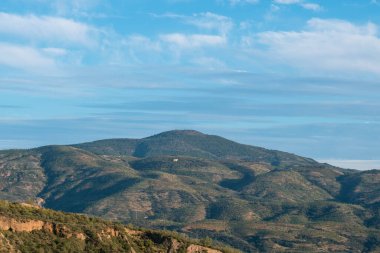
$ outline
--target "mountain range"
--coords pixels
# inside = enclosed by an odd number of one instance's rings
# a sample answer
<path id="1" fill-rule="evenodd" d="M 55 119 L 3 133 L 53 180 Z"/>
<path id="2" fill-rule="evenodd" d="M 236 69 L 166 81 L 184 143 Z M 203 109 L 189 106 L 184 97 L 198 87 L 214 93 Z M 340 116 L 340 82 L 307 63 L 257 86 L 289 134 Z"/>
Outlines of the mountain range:
<path id="1" fill-rule="evenodd" d="M 140 139 L 111 139 L 73 145 L 54 145 L 25 150 L 10 150 L 0 151 L 0 199 L 19 202 L 37 201 L 44 207 L 67 212 L 82 213 L 143 227 L 179 231 L 195 238 L 209 237 L 245 252 L 380 252 L 380 170 L 363 171 L 344 169 L 289 153 L 240 144 L 215 135 L 209 135 L 191 130 L 175 130 Z"/>

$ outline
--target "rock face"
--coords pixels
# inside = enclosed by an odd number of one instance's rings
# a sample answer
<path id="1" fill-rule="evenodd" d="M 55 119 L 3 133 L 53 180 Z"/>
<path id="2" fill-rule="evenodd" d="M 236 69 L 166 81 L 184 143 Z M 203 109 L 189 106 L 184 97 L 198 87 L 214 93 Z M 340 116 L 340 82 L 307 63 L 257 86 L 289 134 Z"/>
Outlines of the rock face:
<path id="1" fill-rule="evenodd" d="M 87 239 L 86 235 L 82 233 L 74 232 L 70 231 L 70 229 L 66 226 L 49 222 L 38 220 L 20 220 L 3 216 L 0 216 L 0 230 L 6 230 L 14 232 L 23 232 L 42 231 L 51 233 L 60 237 L 69 238 L 74 237 L 78 239 L 83 240 Z M 115 236 L 115 232 L 112 232 L 112 229 L 110 229 L 105 232 L 102 231 L 102 235 L 107 236 L 111 239 L 111 236 Z"/>
<path id="2" fill-rule="evenodd" d="M 52 231 L 52 225 L 42 221 L 33 220 L 23 221 L 19 221 L 12 218 L 4 217 L 0 217 L 0 229 L 3 230 L 8 230 L 16 232 L 30 232 L 36 230 L 41 230 Z"/>

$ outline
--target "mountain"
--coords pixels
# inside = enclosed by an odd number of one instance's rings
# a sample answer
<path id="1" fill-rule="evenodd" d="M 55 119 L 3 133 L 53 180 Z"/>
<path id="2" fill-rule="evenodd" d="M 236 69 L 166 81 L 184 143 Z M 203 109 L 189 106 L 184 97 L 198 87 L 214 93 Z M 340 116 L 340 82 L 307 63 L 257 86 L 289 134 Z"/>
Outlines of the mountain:
<path id="1" fill-rule="evenodd" d="M 59 146 L 49 146 L 26 150 L 9 150 L 0 152 L 0 198 L 15 201 L 39 200 L 45 207 L 68 212 L 86 213 L 104 218 L 151 228 L 180 231 L 194 237 L 209 237 L 228 244 L 245 252 L 375 252 L 380 250 L 380 170 L 362 171 L 342 169 L 289 153 L 240 144 L 218 136 L 204 134 L 193 130 L 175 130 L 141 139 L 110 139 L 75 145 Z"/>
<path id="2" fill-rule="evenodd" d="M 0 201 L 0 252 L 12 253 L 21 252 L 102 252 L 131 252 L 135 253 L 142 252 L 157 253 L 162 252 L 181 253 L 179 252 L 196 253 L 200 252 L 211 253 L 222 253 L 222 251 L 205 246 L 200 245 L 200 241 L 191 240 L 179 234 L 161 231 L 145 230 L 137 230 L 126 226 L 119 223 L 115 223 L 88 216 L 75 214 L 69 214 L 41 208 L 37 206 L 23 203 L 19 204 Z M 223 252 L 236 252 L 226 248 L 222 248 Z"/>
<path id="3" fill-rule="evenodd" d="M 316 162 L 313 160 L 278 151 L 268 150 L 263 148 L 240 144 L 215 135 L 208 135 L 192 130 L 173 130 L 139 140 L 135 139 L 117 139 L 105 140 L 76 145 L 75 146 L 99 155 L 121 155 L 132 156 L 140 158 L 156 156 L 185 156 L 216 160 L 224 159 L 241 160 L 256 162 L 266 162 L 276 165 L 280 162 L 303 163 L 307 164 Z"/>

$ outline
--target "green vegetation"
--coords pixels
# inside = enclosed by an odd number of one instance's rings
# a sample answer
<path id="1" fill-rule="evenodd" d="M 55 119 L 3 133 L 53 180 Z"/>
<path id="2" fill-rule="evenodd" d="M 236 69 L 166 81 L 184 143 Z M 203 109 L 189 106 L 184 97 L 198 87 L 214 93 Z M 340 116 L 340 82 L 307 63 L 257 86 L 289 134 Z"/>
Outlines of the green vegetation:
<path id="1" fill-rule="evenodd" d="M 192 240 L 185 236 L 169 231 L 138 230 L 127 227 L 119 223 L 115 223 L 84 215 L 70 214 L 60 212 L 36 207 L 0 201 L 0 252 L 109 252 L 171 252 L 176 253 L 187 252 L 189 245 L 202 245 L 208 247 L 217 247 L 225 252 L 238 252 L 230 248 L 219 245 L 215 245 L 210 238 L 199 240 Z"/>
<path id="2" fill-rule="evenodd" d="M 0 198 L 23 202 L 41 198 L 45 201 L 43 207 L 70 212 L 79 212 L 148 228 L 174 230 L 198 238 L 206 238 L 203 243 L 208 244 L 210 239 L 217 243 L 222 242 L 247 252 L 377 252 L 379 246 L 380 216 L 380 170 L 364 171 L 346 170 L 288 153 L 239 144 L 217 136 L 207 135 L 194 131 L 172 131 L 141 139 L 120 139 L 106 140 L 70 146 L 50 146 L 29 150 L 14 150 L 0 152 Z M 78 219 L 76 223 L 97 221 L 97 219 L 73 215 L 72 219 Z M 148 249 L 156 244 L 148 241 L 138 244 Z M 54 217 L 55 222 L 68 222 L 59 217 Z M 66 248 L 58 239 L 56 247 Z M 73 224 L 73 231 L 81 230 Z M 34 217 L 26 213 L 24 217 Z M 44 237 L 37 232 L 36 237 Z M 14 215 L 20 213 L 14 209 Z M 48 220 L 48 216 L 39 218 Z"/>

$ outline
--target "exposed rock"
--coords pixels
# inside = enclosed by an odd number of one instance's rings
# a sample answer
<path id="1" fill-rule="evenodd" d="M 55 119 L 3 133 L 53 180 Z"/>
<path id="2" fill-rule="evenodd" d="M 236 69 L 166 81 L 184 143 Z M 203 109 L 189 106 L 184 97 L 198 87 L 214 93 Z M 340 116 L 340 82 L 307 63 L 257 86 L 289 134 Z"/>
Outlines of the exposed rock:
<path id="1" fill-rule="evenodd" d="M 85 240 L 86 236 L 82 233 L 74 233 L 67 227 L 63 225 L 54 223 L 46 222 L 39 220 L 19 220 L 12 218 L 0 216 L 0 230 L 7 230 L 15 232 L 31 232 L 37 230 L 41 230 L 52 233 L 60 237 L 68 238 L 75 237 L 81 240 Z"/>
<path id="2" fill-rule="evenodd" d="M 22 206 L 34 208 L 38 208 L 40 207 L 33 204 L 27 203 L 22 202 L 24 203 L 20 203 Z"/>
<path id="3" fill-rule="evenodd" d="M 97 234 L 100 240 L 102 240 L 104 238 L 109 239 L 113 237 L 116 237 L 120 235 L 120 232 L 113 228 L 106 228 L 105 230 L 101 230 L 101 232 Z"/>
<path id="4" fill-rule="evenodd" d="M 42 230 L 45 226 L 46 228 L 46 223 L 42 221 L 35 220 L 19 221 L 15 219 L 6 217 L 0 217 L 0 229 L 5 230 L 9 230 L 17 232 L 30 232 L 34 230 Z"/>
<path id="5" fill-rule="evenodd" d="M 193 245 L 190 245 L 187 249 L 187 253 L 222 253 L 221 251 L 217 250 L 202 246 L 191 244 Z"/>
<path id="6" fill-rule="evenodd" d="M 143 233 L 142 231 L 134 230 L 127 228 L 125 228 L 125 232 L 129 235 L 130 235 L 134 236 L 143 234 Z"/>

